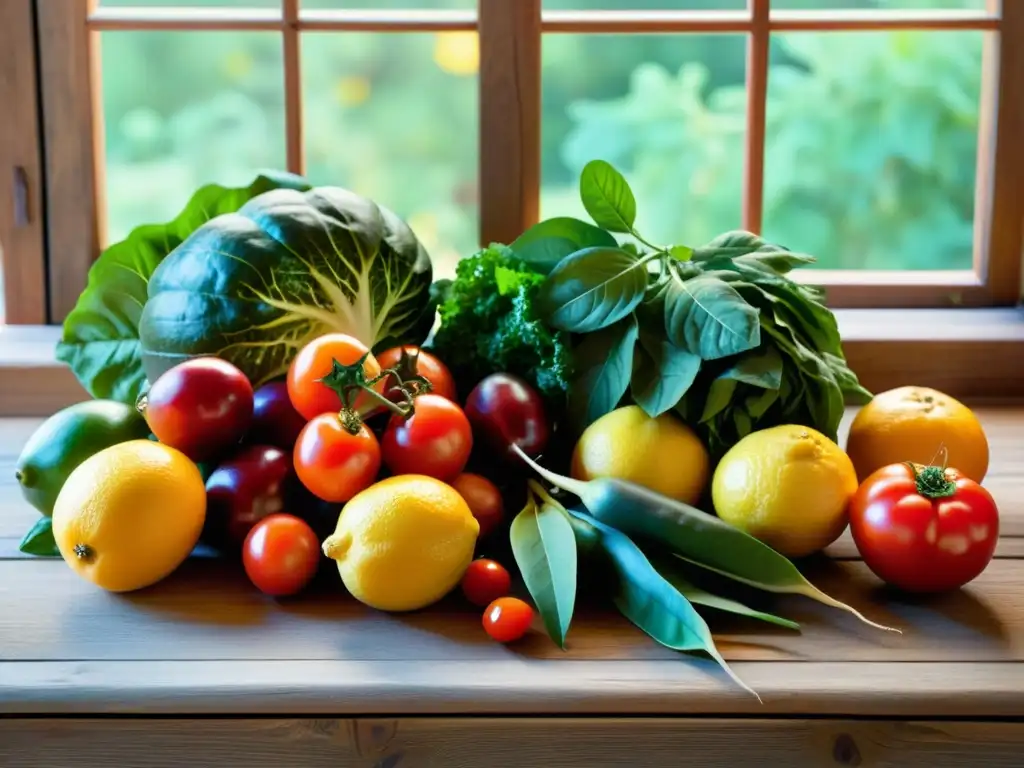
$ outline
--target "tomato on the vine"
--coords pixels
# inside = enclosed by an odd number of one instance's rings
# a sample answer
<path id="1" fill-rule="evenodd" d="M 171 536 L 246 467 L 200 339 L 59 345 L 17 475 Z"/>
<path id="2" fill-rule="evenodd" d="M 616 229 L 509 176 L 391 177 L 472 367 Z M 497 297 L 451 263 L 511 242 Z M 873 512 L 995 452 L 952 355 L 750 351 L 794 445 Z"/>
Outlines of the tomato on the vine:
<path id="1" fill-rule="evenodd" d="M 507 595 L 511 587 L 511 577 L 508 571 L 500 564 L 493 560 L 483 558 L 471 561 L 462 578 L 461 587 L 465 596 L 471 603 L 483 607 L 488 605 L 499 598 Z"/>
<path id="2" fill-rule="evenodd" d="M 364 344 L 354 337 L 343 333 L 329 333 L 314 339 L 301 349 L 290 365 L 287 376 L 288 395 L 295 410 L 308 420 L 324 413 L 338 413 L 343 406 L 338 391 L 320 380 L 332 372 L 334 361 L 344 366 L 353 365 L 366 355 L 362 370 L 369 381 L 381 373 L 380 365 Z M 352 405 L 355 411 L 364 411 L 374 406 L 367 392 L 359 392 Z M 381 381 L 374 388 L 379 391 L 384 385 Z"/>
<path id="3" fill-rule="evenodd" d="M 406 378 L 410 374 L 415 374 L 423 377 L 430 383 L 432 392 L 454 402 L 457 401 L 457 392 L 453 376 L 447 367 L 434 355 L 415 346 L 407 345 L 387 349 L 375 356 L 381 370 L 396 369 Z M 411 368 L 413 359 L 415 363 L 415 371 L 404 370 L 407 362 Z"/>
<path id="4" fill-rule="evenodd" d="M 379 471 L 381 462 L 380 446 L 374 434 L 357 419 L 349 426 L 338 414 L 324 413 L 309 421 L 300 434 L 294 448 L 293 461 L 296 474 L 304 486 L 317 497 L 327 502 L 345 502 L 374 482 Z"/>
<path id="5" fill-rule="evenodd" d="M 243 544 L 243 566 L 252 583 L 265 594 L 275 596 L 292 595 L 304 588 L 314 577 L 318 569 L 321 552 L 318 538 L 309 525 L 293 515 L 282 513 L 275 513 L 258 522 L 249 533 Z"/>
<path id="6" fill-rule="evenodd" d="M 956 589 L 977 577 L 992 559 L 999 534 L 999 514 L 994 500 L 987 490 L 955 469 L 906 463 L 885 466 L 866 478 L 854 496 L 849 507 L 850 527 L 856 545 L 867 566 L 883 581 L 908 592 L 938 592 Z"/>
<path id="7" fill-rule="evenodd" d="M 407 417 L 397 413 L 391 419 L 383 435 L 381 446 L 383 462 L 394 474 L 423 474 L 446 482 L 455 478 L 465 466 L 471 453 L 473 441 L 469 420 L 458 405 L 439 395 L 430 393 L 414 397 L 413 412 Z"/>
<path id="8" fill-rule="evenodd" d="M 507 643 L 516 641 L 524 636 L 532 624 L 534 612 L 530 605 L 518 598 L 512 597 L 501 597 L 489 604 L 483 615 L 483 626 L 488 635 L 498 642 Z"/>

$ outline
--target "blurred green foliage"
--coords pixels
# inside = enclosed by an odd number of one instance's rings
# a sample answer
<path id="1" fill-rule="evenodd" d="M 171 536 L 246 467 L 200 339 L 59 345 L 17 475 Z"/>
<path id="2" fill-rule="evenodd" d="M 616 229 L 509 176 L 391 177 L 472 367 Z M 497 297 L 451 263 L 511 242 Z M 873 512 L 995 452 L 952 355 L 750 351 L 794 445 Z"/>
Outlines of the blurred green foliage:
<path id="1" fill-rule="evenodd" d="M 765 236 L 815 256 L 824 268 L 965 268 L 970 266 L 982 35 L 976 32 L 872 32 L 778 35 L 772 41 L 765 165 Z M 542 214 L 582 213 L 575 191 L 577 176 L 585 161 L 600 156 L 624 170 L 640 200 L 641 230 L 664 241 L 698 243 L 740 223 L 745 126 L 745 42 L 740 35 L 588 36 L 553 34 L 543 41 Z M 370 196 L 408 218 L 444 273 L 477 247 L 477 57 L 473 34 L 308 33 L 302 43 L 304 126 L 308 174 L 315 183 L 342 184 Z M 108 239 L 119 239 L 135 224 L 170 219 L 200 183 L 245 183 L 257 168 L 285 165 L 283 76 L 279 35 L 271 32 L 114 32 L 102 34 L 102 85 L 106 136 Z M 978 0 L 780 0 L 778 8 L 978 6 Z M 680 0 L 545 0 L 545 8 L 681 8 Z M 471 0 L 388 0 L 387 7 L 471 7 Z M 190 0 L 190 4 L 269 7 L 275 0 Z M 685 6 L 735 10 L 745 0 L 700 0 Z M 341 7 L 340 0 L 306 0 L 307 7 Z M 106 5 L 155 5 L 155 0 L 107 1 Z"/>

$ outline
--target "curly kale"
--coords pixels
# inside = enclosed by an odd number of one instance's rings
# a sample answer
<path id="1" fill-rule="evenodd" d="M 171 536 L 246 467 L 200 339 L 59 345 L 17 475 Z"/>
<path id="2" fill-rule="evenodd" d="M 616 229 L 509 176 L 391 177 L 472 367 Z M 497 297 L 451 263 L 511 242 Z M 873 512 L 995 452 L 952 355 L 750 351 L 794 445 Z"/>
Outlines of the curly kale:
<path id="1" fill-rule="evenodd" d="M 455 280 L 438 282 L 435 287 L 442 295 L 438 309 L 440 324 L 430 346 L 450 369 L 464 394 L 482 378 L 494 372 L 510 372 L 530 382 L 548 401 L 564 402 L 570 377 L 569 334 L 550 328 L 538 318 L 534 308 L 534 298 L 544 276 L 516 258 L 507 246 L 496 244 L 458 262 Z"/>

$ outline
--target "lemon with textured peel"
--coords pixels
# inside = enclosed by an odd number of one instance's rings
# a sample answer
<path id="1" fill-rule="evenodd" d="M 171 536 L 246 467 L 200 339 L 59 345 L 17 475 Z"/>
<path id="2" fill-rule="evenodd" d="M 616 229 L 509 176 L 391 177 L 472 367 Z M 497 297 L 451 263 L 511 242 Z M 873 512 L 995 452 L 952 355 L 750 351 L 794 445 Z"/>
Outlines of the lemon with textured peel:
<path id="1" fill-rule="evenodd" d="M 708 478 L 710 461 L 707 450 L 694 431 L 672 413 L 665 413 L 655 418 L 649 416 L 639 406 L 631 405 L 613 410 L 590 424 L 581 435 L 574 449 L 570 473 L 573 478 L 584 481 L 604 477 L 629 481 L 685 503 L 696 504 L 705 490 Z"/>
<path id="2" fill-rule="evenodd" d="M 117 444 L 96 453 L 75 468 L 62 487 L 55 503 L 52 521 L 53 535 L 63 558 L 78 575 L 109 591 L 121 592 L 141 589 L 157 582 L 173 572 L 189 555 L 197 543 L 205 522 L 206 498 L 204 482 L 197 466 L 182 453 L 170 447 L 144 438 Z"/>
<path id="3" fill-rule="evenodd" d="M 326 556 L 336 561 L 339 573 L 346 588 L 355 598 L 376 609 L 395 612 L 416 610 L 436 602 L 458 584 L 472 559 L 480 526 L 461 495 L 448 484 L 427 476 L 407 474 L 394 476 L 375 483 L 349 500 L 341 510 L 335 532 L 323 542 L 322 549 Z"/>
<path id="4" fill-rule="evenodd" d="M 727 452 L 716 469 L 712 481 L 712 498 L 715 510 L 720 518 L 764 542 L 782 554 L 791 557 L 802 557 L 823 549 L 837 539 L 846 527 L 848 505 L 858 486 L 856 472 L 850 459 L 836 443 L 812 428 L 796 425 L 784 425 L 754 432 L 743 438 Z"/>

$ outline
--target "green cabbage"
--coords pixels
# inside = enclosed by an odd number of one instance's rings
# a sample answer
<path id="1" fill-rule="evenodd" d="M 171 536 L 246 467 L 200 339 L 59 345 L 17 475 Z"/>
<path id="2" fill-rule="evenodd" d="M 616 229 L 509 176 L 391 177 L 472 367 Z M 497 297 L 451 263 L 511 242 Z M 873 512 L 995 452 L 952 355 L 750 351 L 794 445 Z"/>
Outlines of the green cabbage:
<path id="1" fill-rule="evenodd" d="M 199 355 L 215 355 L 236 364 L 256 386 L 285 373 L 296 352 L 309 341 L 327 332 L 347 332 L 375 350 L 398 343 L 422 344 L 435 319 L 431 295 L 432 269 L 430 259 L 410 228 L 393 212 L 358 194 L 336 187 L 318 187 L 305 191 L 278 188 L 251 199 L 235 213 L 221 215 L 200 226 L 157 267 L 148 283 L 148 296 L 139 324 L 143 364 L 150 381 L 182 360 Z"/>

